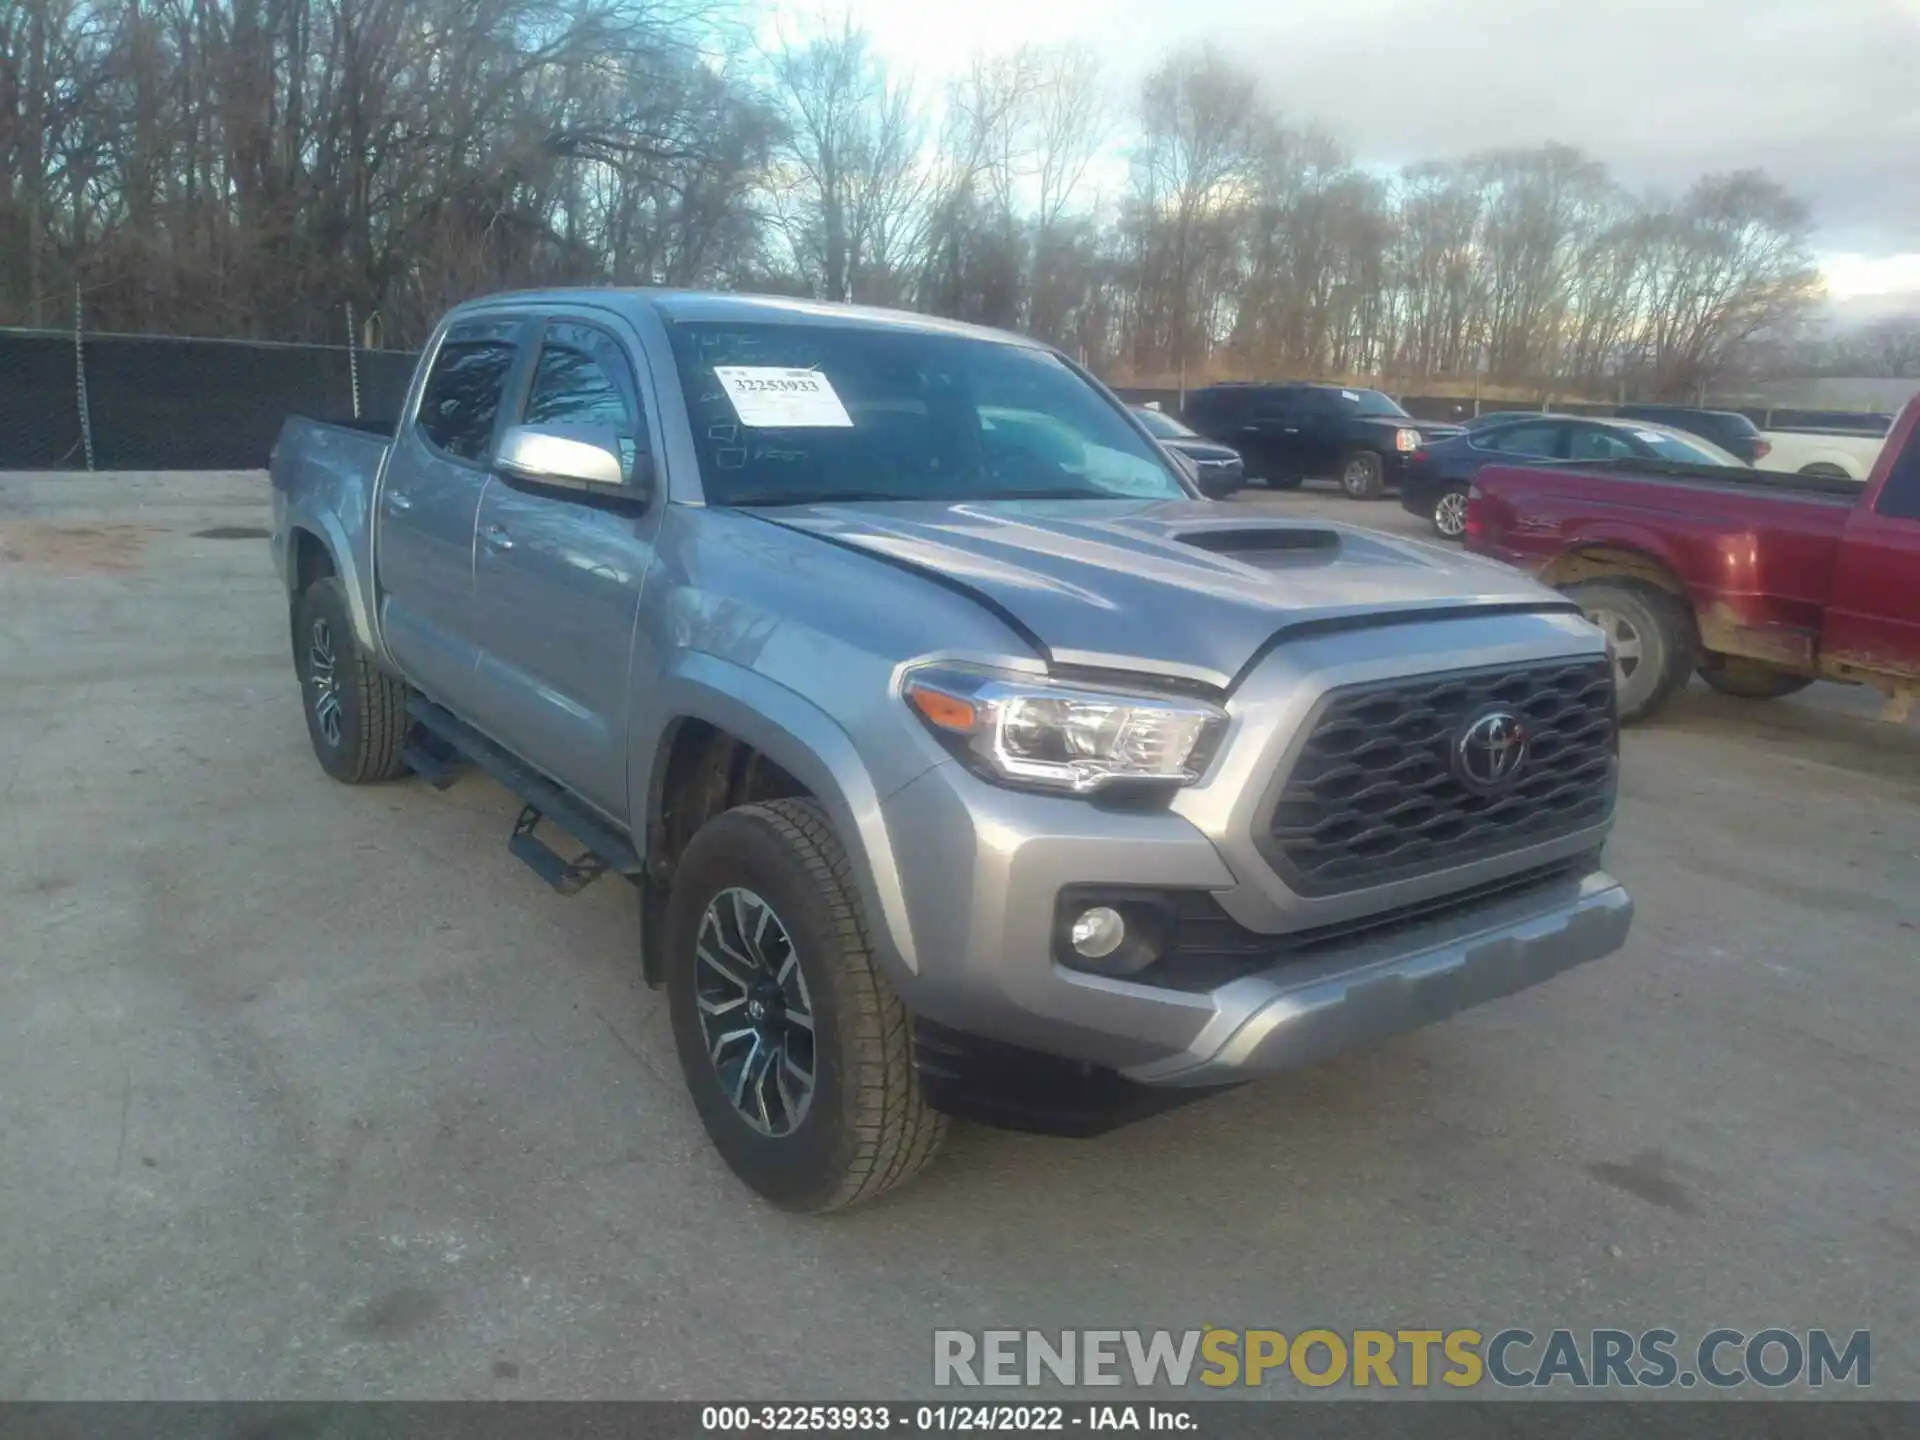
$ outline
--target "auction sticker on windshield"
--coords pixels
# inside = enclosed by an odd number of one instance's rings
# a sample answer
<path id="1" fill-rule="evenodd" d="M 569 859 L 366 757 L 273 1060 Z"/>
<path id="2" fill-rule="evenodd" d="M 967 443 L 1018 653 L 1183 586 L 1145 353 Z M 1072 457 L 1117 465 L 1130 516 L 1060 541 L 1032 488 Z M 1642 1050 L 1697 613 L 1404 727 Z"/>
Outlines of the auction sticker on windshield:
<path id="1" fill-rule="evenodd" d="M 825 375 L 812 369 L 750 366 L 715 366 L 713 371 L 743 424 L 755 428 L 849 428 L 854 423 Z"/>

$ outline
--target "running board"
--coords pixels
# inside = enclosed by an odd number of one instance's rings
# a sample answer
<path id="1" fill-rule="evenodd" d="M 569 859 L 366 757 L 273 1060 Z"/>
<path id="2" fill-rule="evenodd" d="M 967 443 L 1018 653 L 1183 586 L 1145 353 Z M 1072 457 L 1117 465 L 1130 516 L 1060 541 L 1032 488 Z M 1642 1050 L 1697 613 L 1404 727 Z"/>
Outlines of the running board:
<path id="1" fill-rule="evenodd" d="M 556 783 L 531 768 L 443 708 L 416 695 L 407 710 L 420 727 L 455 756 L 479 768 L 524 801 L 507 848 L 559 894 L 571 896 L 603 874 L 611 872 L 639 879 L 644 865 L 629 841 L 604 821 L 589 812 Z M 543 821 L 550 822 L 585 847 L 585 854 L 569 861 L 534 833 Z M 428 747 L 421 753 L 445 775 L 449 766 Z M 440 789 L 433 773 L 422 771 Z"/>
<path id="2" fill-rule="evenodd" d="M 402 748 L 402 757 L 410 769 L 424 779 L 436 790 L 445 791 L 470 769 L 470 763 L 447 743 L 430 734 L 417 732 Z"/>

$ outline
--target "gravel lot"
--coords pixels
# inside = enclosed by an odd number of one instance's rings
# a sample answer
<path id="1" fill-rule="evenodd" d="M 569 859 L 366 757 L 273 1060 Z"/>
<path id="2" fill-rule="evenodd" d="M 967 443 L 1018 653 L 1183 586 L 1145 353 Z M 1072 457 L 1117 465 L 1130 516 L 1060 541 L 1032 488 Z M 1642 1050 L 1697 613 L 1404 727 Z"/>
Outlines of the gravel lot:
<path id="1" fill-rule="evenodd" d="M 543 889 L 503 846 L 517 803 L 486 781 L 347 790 L 313 764 L 300 717 L 259 474 L 0 477 L 0 1397 L 878 1397 L 927 1393 L 933 1327 L 1501 1326 L 1872 1327 L 1875 1395 L 1920 1398 L 1920 1029 L 1920 728 L 1878 724 L 1874 697 L 1825 686 L 1769 706 L 1691 691 L 1668 718 L 1625 739 L 1625 797 L 1611 860 L 1641 907 L 1629 949 L 1557 982 L 1370 1052 L 1079 1144 L 964 1129 L 933 1173 L 881 1205 L 821 1222 L 789 1218 L 748 1197 L 712 1155 L 681 1089 L 662 1005 L 638 984 L 632 892 L 609 883 L 566 901 Z M 1238 503 L 1419 528 L 1394 506 L 1262 493 Z"/>

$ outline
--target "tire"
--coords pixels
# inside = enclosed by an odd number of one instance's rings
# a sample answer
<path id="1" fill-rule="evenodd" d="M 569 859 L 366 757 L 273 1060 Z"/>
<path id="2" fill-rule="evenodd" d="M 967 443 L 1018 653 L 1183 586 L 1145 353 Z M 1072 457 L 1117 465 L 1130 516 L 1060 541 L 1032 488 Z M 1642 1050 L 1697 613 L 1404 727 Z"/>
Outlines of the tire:
<path id="1" fill-rule="evenodd" d="M 921 1093 L 913 1056 L 910 1015 L 877 965 L 844 850 L 815 802 L 790 798 L 728 810 L 701 828 L 676 865 L 665 924 L 667 1000 L 680 1063 L 696 1109 L 721 1158 L 745 1184 L 784 1209 L 816 1214 L 868 1201 L 919 1173 L 933 1158 L 947 1129 L 947 1118 L 929 1107 Z M 810 1071 L 812 1089 L 802 1101 L 797 1081 Z M 794 1021 L 802 1005 L 812 1024 Z M 753 1037 L 727 1042 L 729 1032 Z M 742 1024 L 730 1024 L 737 1005 Z"/>
<path id="2" fill-rule="evenodd" d="M 1436 498 L 1430 518 L 1437 535 L 1447 540 L 1458 541 L 1464 536 L 1466 520 L 1467 487 L 1455 485 L 1444 488 Z"/>
<path id="3" fill-rule="evenodd" d="M 1811 478 L 1848 480 L 1854 478 L 1848 472 L 1838 465 L 1824 462 L 1818 462 L 1802 467 L 1797 473 Z"/>
<path id="4" fill-rule="evenodd" d="M 1341 489 L 1349 498 L 1366 501 L 1379 500 L 1385 493 L 1385 464 L 1378 452 L 1366 449 L 1352 449 L 1343 454 L 1340 461 L 1339 482 Z"/>
<path id="5" fill-rule="evenodd" d="M 1607 632 L 1614 659 L 1618 712 L 1622 724 L 1639 721 L 1657 712 L 1686 682 L 1698 663 L 1698 637 L 1691 609 L 1680 597 L 1649 583 L 1624 578 L 1589 581 L 1567 587 L 1566 593 L 1578 603 L 1587 617 Z"/>
<path id="6" fill-rule="evenodd" d="M 301 684 L 303 709 L 313 750 L 324 772 L 342 783 L 357 784 L 394 780 L 408 772 L 401 753 L 412 723 L 407 713 L 408 687 L 373 664 L 357 644 L 342 582 L 330 575 L 311 584 L 293 600 L 294 665 Z"/>
<path id="7" fill-rule="evenodd" d="M 1799 692 L 1813 683 L 1813 678 L 1800 675 L 1742 657 L 1728 656 L 1713 664 L 1701 666 L 1699 674 L 1708 686 L 1721 694 L 1751 700 L 1776 699 Z"/>

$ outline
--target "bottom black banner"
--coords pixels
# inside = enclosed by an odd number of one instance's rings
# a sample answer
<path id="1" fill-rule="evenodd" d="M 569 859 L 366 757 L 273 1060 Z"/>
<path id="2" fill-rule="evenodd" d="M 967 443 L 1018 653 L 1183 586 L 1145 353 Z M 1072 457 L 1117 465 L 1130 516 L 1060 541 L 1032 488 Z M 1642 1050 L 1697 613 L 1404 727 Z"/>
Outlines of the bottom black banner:
<path id="1" fill-rule="evenodd" d="M 759 1402 L 189 1403 L 0 1403 L 0 1440 L 466 1440 L 678 1440 L 682 1437 L 776 1435 L 1158 1434 L 1220 1440 L 1275 1436 L 1373 1440 L 1683 1440 L 1920 1440 L 1920 1401 L 1658 1402 L 1202 1402 L 1136 1401 L 1052 1403 L 848 1402 L 793 1404 Z"/>

